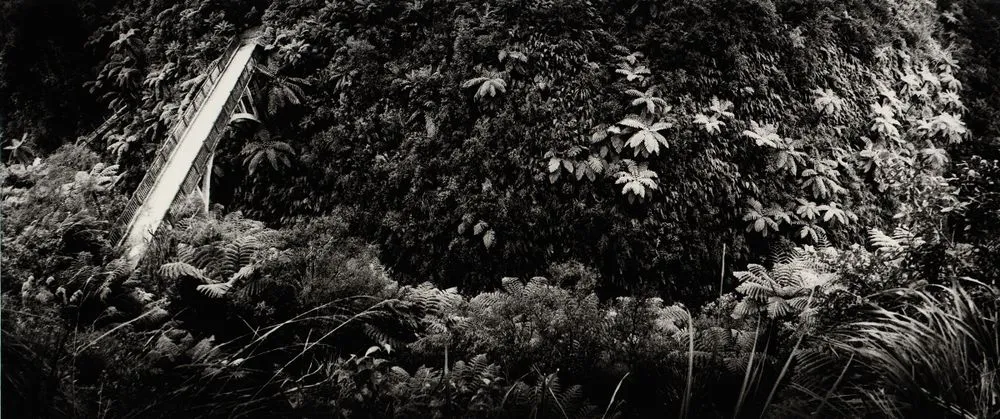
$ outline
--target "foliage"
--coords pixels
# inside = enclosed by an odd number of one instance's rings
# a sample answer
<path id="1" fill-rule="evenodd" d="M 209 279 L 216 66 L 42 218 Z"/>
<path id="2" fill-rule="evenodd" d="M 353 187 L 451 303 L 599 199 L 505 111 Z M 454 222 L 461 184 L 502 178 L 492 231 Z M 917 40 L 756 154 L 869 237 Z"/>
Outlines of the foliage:
<path id="1" fill-rule="evenodd" d="M 185 0 L 181 2 L 83 2 L 55 9 L 78 39 L 55 39 L 26 24 L 2 26 L 0 93 L 10 98 L 3 112 L 3 368 L 5 413 L 28 417 L 312 417 L 768 417 L 995 416 L 997 340 L 998 210 L 995 111 L 991 17 L 972 14 L 992 7 L 978 0 L 884 2 L 685 0 L 673 2 L 374 2 Z M 112 221 L 170 127 L 188 109 L 229 39 L 258 23 L 260 51 L 251 90 L 255 115 L 227 127 L 216 156 L 213 210 L 206 212 L 196 198 L 178 201 L 139 268 L 131 272 L 109 240 Z M 5 18 L 38 16 L 38 6 L 17 2 L 0 6 Z"/>
<path id="2" fill-rule="evenodd" d="M 855 222 L 876 219 L 882 206 L 863 182 L 849 157 L 858 151 L 850 139 L 867 134 L 871 123 L 865 111 L 880 85 L 896 86 L 895 74 L 933 65 L 935 17 L 924 5 L 909 4 L 895 11 L 876 6 L 850 5 L 853 22 L 840 19 L 845 6 L 822 2 L 806 6 L 749 4 L 738 8 L 721 1 L 683 2 L 659 9 L 640 5 L 626 15 L 615 4 L 557 5 L 500 3 L 485 9 L 458 2 L 431 3 L 402 7 L 276 2 L 262 16 L 273 73 L 306 80 L 302 101 L 310 111 L 286 113 L 276 119 L 273 131 L 299 152 L 302 165 L 279 176 L 244 180 L 235 202 L 251 215 L 271 220 L 324 212 L 338 204 L 365 209 L 370 216 L 352 220 L 352 230 L 381 245 L 393 268 L 414 283 L 428 278 L 443 286 L 487 287 L 492 277 L 530 274 L 558 259 L 615 260 L 598 266 L 608 290 L 654 289 L 704 295 L 703 286 L 723 241 L 730 242 L 730 254 L 743 259 L 756 249 L 733 241 L 742 234 L 743 203 L 751 199 L 785 208 L 803 198 L 836 210 L 814 220 L 794 220 L 778 234 L 813 241 L 859 238 Z M 481 237 L 452 233 L 468 214 L 491 225 L 491 245 L 480 246 Z M 775 127 L 761 136 L 763 147 L 733 140 L 753 128 Z M 779 29 L 755 32 L 746 28 L 797 28 L 807 47 L 794 49 L 795 39 Z M 629 172 L 626 158 L 657 174 L 660 182 Z M 686 235 L 684 225 L 701 224 L 714 234 Z M 937 126 L 959 134 L 957 119 L 944 117 Z M 277 191 L 290 197 L 278 205 L 262 198 Z M 725 39 L 688 44 L 716 33 L 728 33 Z M 783 188 L 791 178 L 803 187 L 801 194 Z M 645 22 L 665 22 L 672 30 L 659 31 Z M 872 27 L 885 28 L 885 35 L 873 36 Z M 785 57 L 764 49 L 790 51 Z M 608 188 L 617 181 L 629 189 Z M 910 55 L 908 63 L 892 57 Z M 559 19 L 557 26 L 541 16 Z M 927 154 L 938 164 L 940 154 Z M 524 267 L 513 273 L 506 266 Z"/>
<path id="3" fill-rule="evenodd" d="M 929 286 L 924 288 L 888 290 L 885 294 L 890 304 L 900 304 L 898 308 L 875 306 L 865 320 L 848 325 L 844 334 L 835 341 L 837 348 L 850 354 L 864 370 L 857 382 L 861 388 L 844 388 L 845 392 L 860 391 L 869 394 L 862 402 L 874 413 L 888 417 L 905 417 L 920 413 L 939 416 L 974 417 L 991 417 L 997 415 L 996 406 L 992 401 L 1000 383 L 996 376 L 998 354 L 997 337 L 998 329 L 996 300 L 997 289 L 978 282 L 956 283 L 949 286 Z"/>
<path id="4" fill-rule="evenodd" d="M 50 296 L 61 287 L 64 293 L 73 294 L 97 272 L 90 267 L 106 264 L 115 258 L 108 240 L 109 224 L 122 206 L 121 198 L 112 193 L 112 188 L 120 177 L 116 172 L 117 166 L 108 166 L 98 161 L 98 156 L 78 146 L 65 146 L 56 153 L 43 159 L 39 158 L 27 165 L 20 163 L 4 166 L 2 170 L 3 194 L 3 239 L 4 291 L 11 291 L 22 281 L 30 277 L 38 278 L 39 283 L 45 282 Z"/>

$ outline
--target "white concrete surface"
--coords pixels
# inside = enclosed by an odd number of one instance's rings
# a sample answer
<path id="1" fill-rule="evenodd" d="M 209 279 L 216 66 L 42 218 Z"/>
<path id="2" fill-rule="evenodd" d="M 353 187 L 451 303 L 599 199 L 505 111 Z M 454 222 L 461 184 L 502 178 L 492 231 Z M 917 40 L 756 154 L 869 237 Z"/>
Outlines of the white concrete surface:
<path id="1" fill-rule="evenodd" d="M 245 67 L 249 64 L 256 44 L 252 42 L 243 46 L 235 53 L 208 97 L 198 110 L 155 181 L 148 196 L 139 208 L 126 229 L 124 243 L 126 250 L 126 258 L 133 268 L 139 263 L 151 240 L 178 193 L 202 146 L 223 110 L 225 104 L 234 88 L 242 90 L 244 86 L 237 86 L 238 80 Z"/>

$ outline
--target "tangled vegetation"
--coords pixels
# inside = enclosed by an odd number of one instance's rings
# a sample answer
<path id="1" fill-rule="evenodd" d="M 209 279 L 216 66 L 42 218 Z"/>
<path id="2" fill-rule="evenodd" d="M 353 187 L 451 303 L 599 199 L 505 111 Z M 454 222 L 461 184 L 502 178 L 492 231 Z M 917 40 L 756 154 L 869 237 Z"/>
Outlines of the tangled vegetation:
<path id="1" fill-rule="evenodd" d="M 0 72 L 2 159 L 2 411 L 25 417 L 860 417 L 1000 417 L 1000 294 L 999 187 L 996 22 L 988 1 L 679 0 L 529 1 L 224 0 L 42 2 L 23 0 L 0 4 Z M 247 30 L 257 30 L 262 51 L 251 88 L 254 114 L 229 125 L 214 161 L 211 210 L 197 196 L 176 204 L 138 270 L 129 269 L 111 239 L 114 223 L 167 133 L 230 40 Z M 67 27 L 63 34 L 40 33 L 38 22 L 51 18 Z"/>

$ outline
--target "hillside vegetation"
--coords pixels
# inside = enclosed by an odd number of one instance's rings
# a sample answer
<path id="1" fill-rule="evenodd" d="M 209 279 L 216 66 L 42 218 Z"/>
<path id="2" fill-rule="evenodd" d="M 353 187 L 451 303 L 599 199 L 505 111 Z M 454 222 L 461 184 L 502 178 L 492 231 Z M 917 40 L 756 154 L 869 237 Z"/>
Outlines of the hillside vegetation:
<path id="1" fill-rule="evenodd" d="M 0 132 L 3 138 L 3 410 L 29 417 L 860 417 L 997 417 L 1000 294 L 999 189 L 996 20 L 987 1 L 734 0 L 618 1 L 306 0 L 60 1 L 5 3 L 0 31 Z M 231 123 L 215 157 L 212 209 L 207 214 L 197 196 L 174 208 L 139 269 L 129 270 L 109 237 L 117 218 L 167 132 L 232 38 L 248 31 L 258 32 L 261 54 L 251 90 L 259 123 Z M 69 29 L 57 35 L 40 32 L 36 25 L 55 18 Z"/>

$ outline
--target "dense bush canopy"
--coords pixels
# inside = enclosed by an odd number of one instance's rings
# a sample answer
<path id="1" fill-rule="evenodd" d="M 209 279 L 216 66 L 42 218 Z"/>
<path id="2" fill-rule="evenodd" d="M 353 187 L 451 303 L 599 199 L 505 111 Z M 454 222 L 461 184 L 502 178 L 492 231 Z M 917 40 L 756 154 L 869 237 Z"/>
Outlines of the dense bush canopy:
<path id="1" fill-rule="evenodd" d="M 721 0 L 625 1 L 301 0 L 63 1 L 11 1 L 0 6 L 0 135 L 3 147 L 2 248 L 3 411 L 27 417 L 665 417 L 996 417 L 998 412 L 1000 229 L 997 14 L 990 1 Z M 209 212 L 197 193 L 175 205 L 139 267 L 131 270 L 111 239 L 115 221 L 165 137 L 232 38 L 247 32 L 257 34 L 260 49 L 250 93 L 254 115 L 229 124 L 216 154 Z"/>

